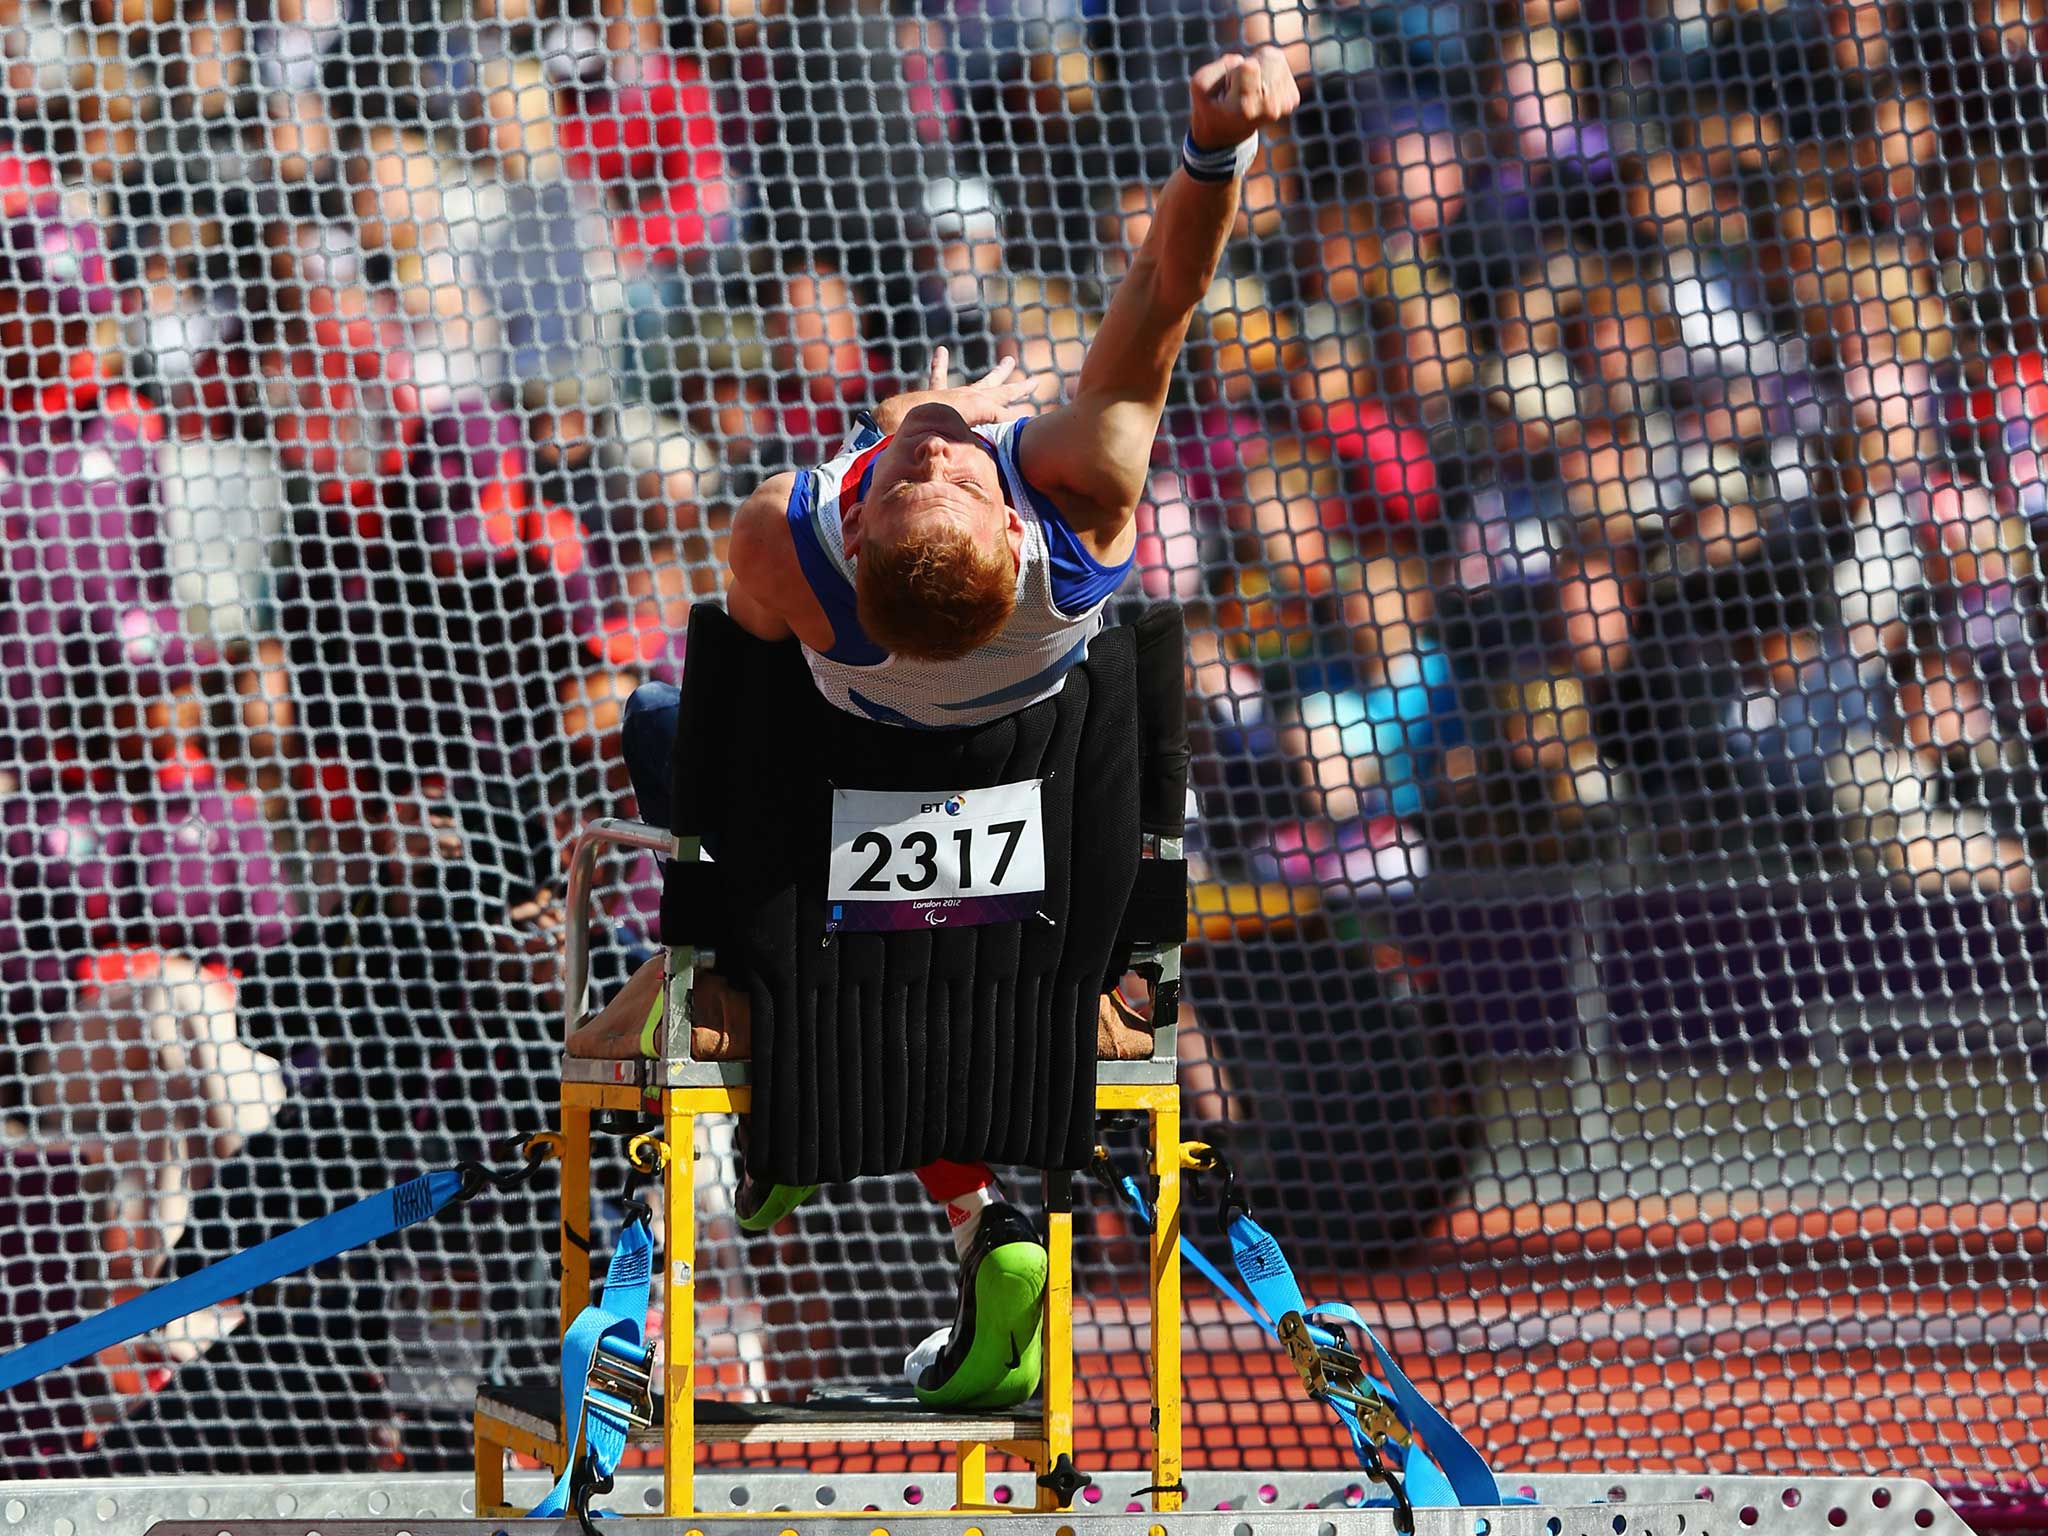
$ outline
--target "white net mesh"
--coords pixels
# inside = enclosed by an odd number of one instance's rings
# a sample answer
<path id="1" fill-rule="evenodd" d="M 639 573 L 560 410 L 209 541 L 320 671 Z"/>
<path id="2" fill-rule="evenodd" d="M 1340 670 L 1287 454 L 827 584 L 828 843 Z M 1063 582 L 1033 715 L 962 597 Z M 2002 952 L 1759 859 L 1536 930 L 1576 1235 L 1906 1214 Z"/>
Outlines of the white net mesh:
<path id="1" fill-rule="evenodd" d="M 1128 591 L 1187 603 L 1196 765 L 1188 1113 L 1234 1149 L 1318 1293 L 1356 1300 L 1504 1467 L 1908 1469 L 1975 1480 L 2039 1467 L 2043 1123 L 2040 1094 L 2041 582 L 2048 388 L 2040 353 L 2044 16 L 2011 0 L 1518 0 L 600 0 L 0 0 L 0 388 L 0 968 L 12 1033 L 0 1056 L 0 1345 L 25 1339 L 423 1167 L 478 1154 L 553 1117 L 560 850 L 579 819 L 631 809 L 619 728 L 630 689 L 677 673 L 688 604 L 719 593 L 732 508 L 767 472 L 828 457 L 861 408 L 919 378 L 939 344 L 969 373 L 1016 355 L 1050 404 L 1069 386 L 1179 145 L 1189 70 L 1226 46 L 1279 44 L 1307 99 L 1251 169 L 1239 235 L 1198 322 L 1161 433 Z M 498 1199 L 0 1400 L 0 1472 L 463 1466 L 475 1381 L 541 1375 L 554 1357 L 553 1208 L 549 1194 Z M 717 1387 L 742 1394 L 884 1379 L 952 1303 L 944 1226 L 907 1181 L 829 1196 L 783 1238 L 741 1241 L 722 1207 L 705 1211 Z M 1189 1422 L 1197 1464 L 1330 1464 L 1338 1443 L 1263 1343 L 1205 1294 L 1191 1303 Z M 1084 1249 L 1085 1463 L 1142 1459 L 1141 1254 L 1119 1219 L 1097 1212 Z M 650 942 L 653 870 L 612 872 L 597 964 L 611 986 Z"/>

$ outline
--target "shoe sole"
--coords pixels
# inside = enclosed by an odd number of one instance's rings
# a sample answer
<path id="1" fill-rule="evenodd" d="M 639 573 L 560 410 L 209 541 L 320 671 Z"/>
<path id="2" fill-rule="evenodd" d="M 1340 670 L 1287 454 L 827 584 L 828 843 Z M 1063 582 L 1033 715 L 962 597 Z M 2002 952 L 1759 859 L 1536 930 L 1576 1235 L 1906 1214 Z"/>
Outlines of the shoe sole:
<path id="1" fill-rule="evenodd" d="M 743 1230 L 758 1233 L 770 1230 L 811 1198 L 820 1186 L 794 1186 L 777 1184 L 773 1187 L 760 1208 L 751 1214 L 737 1218 Z"/>
<path id="2" fill-rule="evenodd" d="M 975 1276 L 976 1336 L 965 1358 L 949 1380 L 937 1390 L 915 1389 L 919 1401 L 930 1408 L 995 1409 L 1016 1407 L 1037 1393 L 1041 1374 L 1044 1305 L 1049 1269 L 1047 1250 L 1037 1243 L 1016 1242 L 995 1249 L 984 1257 Z"/>

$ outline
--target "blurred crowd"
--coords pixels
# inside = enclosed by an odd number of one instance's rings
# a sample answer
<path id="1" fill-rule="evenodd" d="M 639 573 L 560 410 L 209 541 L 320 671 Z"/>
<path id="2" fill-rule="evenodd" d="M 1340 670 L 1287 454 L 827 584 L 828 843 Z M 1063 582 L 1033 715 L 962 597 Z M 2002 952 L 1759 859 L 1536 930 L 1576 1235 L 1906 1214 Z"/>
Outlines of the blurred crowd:
<path id="1" fill-rule="evenodd" d="M 1187 73 L 1222 46 L 1279 45 L 1306 85 L 1306 109 L 1253 163 L 1230 267 L 1206 303 L 1161 437 L 1129 602 L 1172 595 L 1189 607 L 1199 783 L 1189 829 L 1203 878 L 1317 886 L 1334 902 L 1404 901 L 1444 870 L 1588 860 L 1625 845 L 2022 894 L 2042 845 L 2039 520 L 2048 516 L 2048 386 L 2033 295 L 2048 283 L 2048 208 L 2037 201 L 2048 21 L 2014 0 L 594 0 L 0 0 L 7 111 L 0 133 L 0 832 L 0 974 L 14 1027 L 0 1054 L 0 1271 L 45 1311 L 0 1319 L 0 1347 L 415 1165 L 505 1131 L 551 1071 L 559 848 L 578 816 L 627 810 L 616 732 L 631 688 L 677 672 L 689 604 L 718 594 L 727 519 L 763 473 L 829 457 L 861 408 L 919 378 L 941 344 L 971 373 L 1014 354 L 1051 402 L 1070 381 L 1178 149 Z M 41 1397 L 0 1424 L 8 1459 L 109 1436 L 109 1414 L 245 1326 L 233 1307 L 114 1358 L 82 1407 Z M 622 966 L 647 945 L 651 875 L 627 870 L 608 934 Z M 389 1380 L 372 1338 L 323 1344 L 330 1381 Z M 172 1464 L 197 1409 L 161 1412 L 127 1453 Z M 472 1280 L 482 1298 L 530 1283 L 514 1253 Z M 253 1365 L 231 1390 L 289 1404 Z"/>
<path id="2" fill-rule="evenodd" d="M 1213 604 L 1216 632 L 1197 639 L 1195 689 L 1217 739 L 1211 799 L 1250 869 L 1344 894 L 1403 900 L 1434 872 L 1631 855 L 1721 859 L 1760 878 L 1853 870 L 1916 890 L 2028 891 L 2041 847 L 2039 589 L 2034 566 L 2043 393 L 2035 294 L 2044 276 L 2031 124 L 2042 111 L 2039 16 L 2001 4 L 1567 4 L 1493 11 L 1458 4 L 1258 9 L 1242 25 L 1291 49 L 1326 114 L 1268 151 L 1248 196 L 1253 244 L 1209 318 L 1207 360 L 1152 507 L 1160 559 L 1147 584 Z"/>

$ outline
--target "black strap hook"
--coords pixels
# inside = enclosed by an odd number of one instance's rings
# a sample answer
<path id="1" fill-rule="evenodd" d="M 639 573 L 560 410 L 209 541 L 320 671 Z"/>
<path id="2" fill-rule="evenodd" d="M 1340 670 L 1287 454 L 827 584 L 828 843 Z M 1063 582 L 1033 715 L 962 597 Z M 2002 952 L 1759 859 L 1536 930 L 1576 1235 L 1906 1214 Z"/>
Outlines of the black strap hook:
<path id="1" fill-rule="evenodd" d="M 458 1164 L 457 1171 L 462 1181 L 456 1199 L 465 1201 L 473 1199 L 487 1188 L 503 1193 L 510 1193 L 532 1183 L 546 1163 L 561 1155 L 561 1139 L 555 1132 L 541 1132 L 526 1138 L 512 1138 L 500 1148 L 500 1156 L 519 1155 L 522 1160 L 518 1167 L 496 1171 L 479 1162 L 471 1161 Z"/>

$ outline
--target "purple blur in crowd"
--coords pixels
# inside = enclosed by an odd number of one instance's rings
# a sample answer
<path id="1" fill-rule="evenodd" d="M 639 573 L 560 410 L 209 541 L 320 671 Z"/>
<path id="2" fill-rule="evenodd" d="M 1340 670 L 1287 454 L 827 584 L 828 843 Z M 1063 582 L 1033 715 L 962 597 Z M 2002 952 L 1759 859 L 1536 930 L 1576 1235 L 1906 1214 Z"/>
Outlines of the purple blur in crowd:
<path id="1" fill-rule="evenodd" d="M 158 649 L 177 635 L 161 541 L 152 448 L 163 427 L 155 411 L 122 391 L 103 391 L 90 381 L 43 390 L 33 407 L 0 418 L 0 672 L 6 676 L 6 711 L 0 718 L 0 762 L 40 758 L 51 706 L 66 697 L 92 669 L 139 658 L 138 640 Z"/>
<path id="2" fill-rule="evenodd" d="M 599 626 L 591 561 L 575 516 L 532 498 L 520 417 L 467 397 L 408 424 L 407 474 L 392 483 L 386 517 L 368 521 L 338 513 L 315 535 L 301 539 L 299 558 L 280 578 L 280 611 L 317 750 L 415 773 L 519 771 L 533 759 L 545 727 L 527 718 L 553 703 L 526 697 L 535 679 L 552 679 L 583 637 Z"/>
<path id="3" fill-rule="evenodd" d="M 19 1021 L 62 1012 L 69 1006 L 75 967 L 88 956 L 117 943 L 123 926 L 123 906 L 132 905 L 132 829 L 126 807 L 110 797 L 47 794 L 15 794 L 0 801 L 0 850 L 4 850 L 7 878 L 0 890 L 0 986 L 4 986 L 10 1014 Z"/>
<path id="4" fill-rule="evenodd" d="M 1494 183 L 1500 195 L 1502 216 L 1519 225 L 1545 215 L 1538 205 L 1537 194 L 1542 187 L 1596 187 L 1612 181 L 1616 170 L 1605 125 L 1593 123 L 1557 128 L 1546 133 L 1547 158 L 1529 161 L 1505 160 L 1493 168 Z"/>
<path id="5" fill-rule="evenodd" d="M 102 1267 L 100 1223 L 76 1154 L 53 1148 L 28 1148 L 0 1153 L 0 1283 L 10 1301 L 0 1312 L 0 1354 L 79 1321 L 92 1307 L 81 1293 L 81 1278 Z M 80 1380 L 69 1373 L 57 1373 L 14 1390 L 0 1406 L 0 1457 L 14 1464 L 25 1464 L 68 1451 L 86 1417 Z"/>
<path id="6" fill-rule="evenodd" d="M 157 797 L 137 810 L 132 866 L 143 903 L 136 939 L 146 946 L 197 955 L 226 954 L 281 944 L 299 914 L 258 802 L 253 795 L 207 784 L 182 793 Z"/>
<path id="7" fill-rule="evenodd" d="M 21 793 L 0 800 L 0 819 L 8 878 L 0 893 L 0 982 L 64 987 L 80 959 L 115 947 L 135 947 L 204 956 L 229 955 L 282 942 L 297 913 L 256 797 L 204 782 L 142 797 L 104 793 Z"/>
<path id="8" fill-rule="evenodd" d="M 530 469 L 520 417 L 472 397 L 430 417 L 417 426 L 420 439 L 410 455 L 406 488 L 412 506 L 420 513 L 420 532 L 440 561 L 451 556 L 469 571 L 491 563 L 519 547 L 519 517 L 525 506 L 523 483 Z"/>

